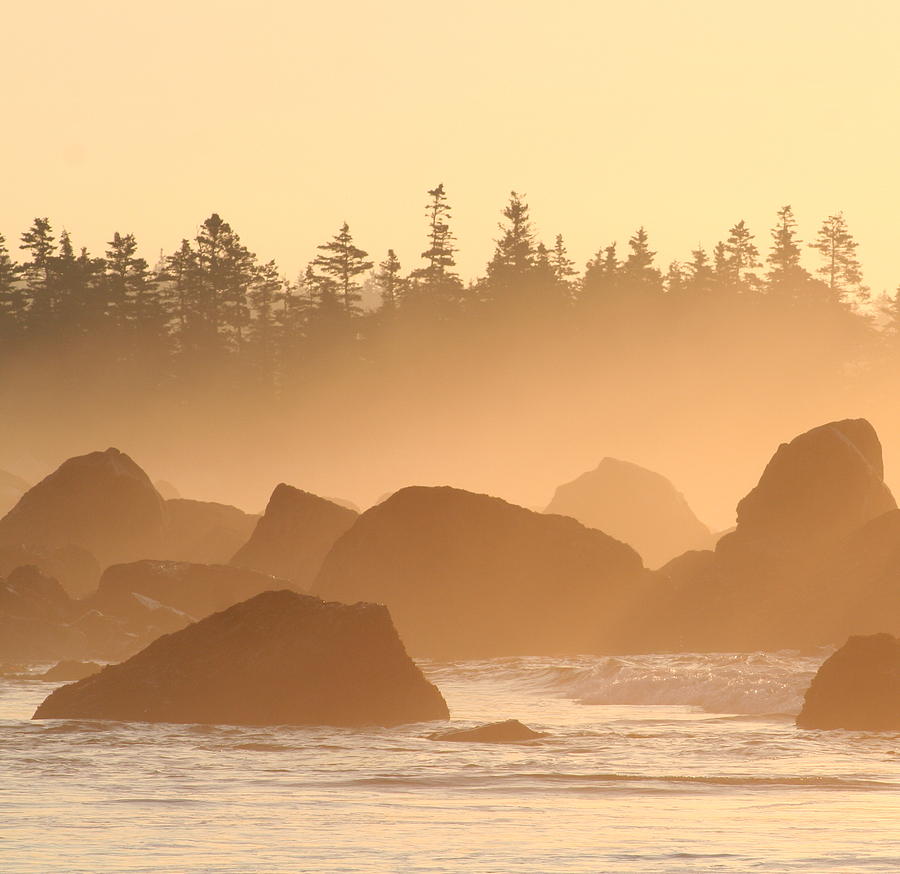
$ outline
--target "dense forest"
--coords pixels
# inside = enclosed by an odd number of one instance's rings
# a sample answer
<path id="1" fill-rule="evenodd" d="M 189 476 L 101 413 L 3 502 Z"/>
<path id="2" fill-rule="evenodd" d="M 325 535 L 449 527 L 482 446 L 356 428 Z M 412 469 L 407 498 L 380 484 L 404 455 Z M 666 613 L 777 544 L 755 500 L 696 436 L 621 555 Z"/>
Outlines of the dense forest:
<path id="1" fill-rule="evenodd" d="M 0 237 L 0 398 L 8 410 L 7 467 L 26 451 L 46 459 L 61 451 L 61 431 L 89 448 L 91 441 L 141 443 L 151 429 L 162 446 L 161 423 L 174 423 L 187 445 L 217 453 L 215 435 L 227 430 L 246 454 L 302 452 L 309 470 L 331 469 L 331 481 L 347 490 L 363 466 L 366 497 L 414 478 L 476 476 L 479 441 L 486 470 L 504 469 L 513 480 L 542 452 L 568 452 L 586 461 L 604 451 L 647 457 L 649 444 L 643 436 L 716 409 L 728 424 L 702 426 L 712 439 L 734 441 L 744 422 L 760 415 L 786 434 L 799 430 L 805 414 L 821 418 L 848 401 L 879 404 L 894 387 L 900 350 L 900 295 L 874 299 L 866 287 L 854 240 L 841 213 L 826 217 L 810 242 L 801 241 L 791 206 L 778 210 L 767 243 L 738 220 L 709 251 L 699 246 L 680 262 L 659 266 L 644 227 L 625 242 L 604 244 L 581 270 L 569 256 L 562 235 L 539 241 L 525 198 L 514 191 L 502 212 L 494 253 L 480 277 L 466 281 L 458 274 L 451 208 L 443 184 L 426 193 L 422 254 L 414 266 L 402 264 L 393 250 L 377 256 L 362 249 L 346 223 L 319 247 L 300 277 L 287 279 L 274 262 L 261 263 L 226 220 L 214 213 L 172 253 L 152 265 L 140 255 L 134 234 L 114 232 L 103 255 L 93 255 L 38 217 L 15 244 Z M 676 455 L 698 438 L 688 430 L 670 440 Z"/>

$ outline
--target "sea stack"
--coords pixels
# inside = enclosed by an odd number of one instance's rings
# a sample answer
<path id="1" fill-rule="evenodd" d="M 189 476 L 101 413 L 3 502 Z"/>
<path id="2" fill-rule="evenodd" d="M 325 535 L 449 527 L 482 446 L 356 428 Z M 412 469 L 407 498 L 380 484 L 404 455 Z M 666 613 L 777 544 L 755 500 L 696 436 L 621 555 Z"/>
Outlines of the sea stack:
<path id="1" fill-rule="evenodd" d="M 96 558 L 101 568 L 116 562 L 163 555 L 165 526 L 163 502 L 147 475 L 129 456 L 115 448 L 68 459 L 55 471 L 25 493 L 11 511 L 0 520 L 0 546 L 18 546 L 39 547 L 50 550 L 72 546 L 80 547 Z"/>
<path id="2" fill-rule="evenodd" d="M 327 555 L 314 590 L 325 597 L 350 603 L 359 600 L 386 603 L 411 654 L 439 658 L 477 658 L 507 655 L 594 652 L 605 647 L 611 633 L 620 633 L 618 619 L 622 605 L 630 600 L 644 567 L 633 548 L 567 517 L 537 513 L 495 498 L 448 487 L 408 487 L 363 514 Z"/>
<path id="3" fill-rule="evenodd" d="M 378 605 L 329 603 L 284 589 L 264 593 L 157 640 L 133 657 L 80 681 L 57 689 L 40 705 L 33 718 L 71 718 L 158 722 L 251 725 L 390 725 L 448 718 L 447 706 L 438 689 L 427 681 L 407 654 L 385 607 Z"/>
<path id="4" fill-rule="evenodd" d="M 327 553 L 338 538 L 353 525 L 359 515 L 353 510 L 312 494 L 282 483 L 273 491 L 263 516 L 259 520 L 249 539 L 232 558 L 231 563 L 236 566 L 256 570 L 289 580 L 298 589 L 309 589 Z"/>

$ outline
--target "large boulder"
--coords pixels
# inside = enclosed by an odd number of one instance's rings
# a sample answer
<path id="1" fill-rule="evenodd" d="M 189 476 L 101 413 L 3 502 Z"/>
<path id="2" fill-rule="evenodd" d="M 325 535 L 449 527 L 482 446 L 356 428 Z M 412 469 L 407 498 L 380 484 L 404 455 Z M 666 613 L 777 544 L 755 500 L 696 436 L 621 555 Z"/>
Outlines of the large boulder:
<path id="1" fill-rule="evenodd" d="M 335 544 L 316 579 L 315 591 L 325 597 L 350 603 L 359 600 L 386 603 L 411 653 L 436 658 L 490 657 L 503 655 L 593 652 L 608 648 L 622 632 L 617 620 L 623 606 L 635 596 L 635 584 L 644 574 L 640 557 L 632 548 L 566 517 L 536 513 L 495 498 L 446 487 L 408 487 L 363 514 Z"/>
<path id="2" fill-rule="evenodd" d="M 54 691 L 38 708 L 34 718 L 78 718 L 181 723 L 207 723 L 253 725 L 301 724 L 358 725 L 388 725 L 448 718 L 445 699 L 409 658 L 385 608 L 370 604 L 342 605 L 284 590 L 266 592 L 156 641 L 122 664 L 109 666 L 100 673 Z"/>
<path id="3" fill-rule="evenodd" d="M 237 566 L 252 569 L 290 580 L 297 589 L 309 589 L 325 557 L 337 539 L 354 524 L 358 515 L 354 510 L 285 484 L 279 484 L 272 493 L 263 517 L 259 519 L 251 537 L 233 556 L 231 563 Z"/>
<path id="4" fill-rule="evenodd" d="M 589 527 L 598 529 L 632 546 L 642 557 L 646 566 L 656 568 L 686 551 L 710 548 L 714 542 L 712 532 L 694 514 L 684 497 L 664 476 L 629 462 L 607 457 L 593 470 L 558 488 L 545 512 L 571 516 Z"/>
<path id="5" fill-rule="evenodd" d="M 25 493 L 13 509 L 0 520 L 0 546 L 27 546 L 53 550 L 71 545 L 84 549 L 98 560 L 101 567 L 117 562 L 161 555 L 164 543 L 164 515 L 163 502 L 145 473 L 129 456 L 114 448 L 68 459 L 57 470 Z"/>
<path id="6" fill-rule="evenodd" d="M 248 540 L 259 518 L 230 505 L 218 503 L 177 498 L 164 501 L 166 524 L 166 543 L 163 557 L 170 560 L 200 563 L 227 563 L 238 548 Z"/>
<path id="7" fill-rule="evenodd" d="M 798 727 L 819 729 L 878 730 L 900 731 L 900 639 L 884 633 L 867 636 L 853 636 L 838 650 L 823 663 L 806 693 L 803 707 L 796 721 Z"/>
<path id="8" fill-rule="evenodd" d="M 736 529 L 719 540 L 716 551 L 721 560 L 729 565 L 763 567 L 794 565 L 807 566 L 820 560 L 823 550 L 827 550 L 874 518 L 896 508 L 894 498 L 883 480 L 882 448 L 874 428 L 866 419 L 848 419 L 819 426 L 780 446 L 764 470 L 759 482 L 738 504 Z"/>

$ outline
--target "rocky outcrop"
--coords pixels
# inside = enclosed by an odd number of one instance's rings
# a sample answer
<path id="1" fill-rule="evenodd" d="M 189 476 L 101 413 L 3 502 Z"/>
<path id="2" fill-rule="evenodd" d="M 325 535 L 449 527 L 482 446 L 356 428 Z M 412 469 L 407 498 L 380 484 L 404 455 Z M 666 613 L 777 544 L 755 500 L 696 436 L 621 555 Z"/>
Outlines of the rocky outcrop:
<path id="1" fill-rule="evenodd" d="M 499 499 L 447 487 L 409 487 L 365 512 L 331 549 L 316 580 L 315 591 L 327 598 L 350 603 L 361 599 L 387 604 L 410 653 L 438 658 L 492 657 L 501 655 L 592 652 L 608 647 L 621 632 L 617 619 L 624 605 L 636 595 L 635 584 L 644 575 L 640 558 L 633 549 L 570 518 L 532 512 Z"/>
<path id="2" fill-rule="evenodd" d="M 711 548 L 714 542 L 712 533 L 695 515 L 682 495 L 664 476 L 629 462 L 607 457 L 593 470 L 558 488 L 545 512 L 571 516 L 587 526 L 603 531 L 611 536 L 632 546 L 641 556 L 646 566 L 655 568 L 686 551 Z"/>
<path id="3" fill-rule="evenodd" d="M 798 727 L 812 729 L 840 729 L 864 731 L 900 731 L 900 640 L 886 633 L 867 636 L 854 636 L 822 664 L 806 693 L 803 707 L 796 721 Z"/>
<path id="4" fill-rule="evenodd" d="M 236 566 L 253 569 L 289 580 L 297 589 L 309 589 L 325 557 L 337 539 L 352 526 L 358 516 L 356 512 L 325 499 L 285 484 L 279 484 L 274 490 L 263 516 L 258 522 L 249 540 L 233 557 L 231 563 Z"/>
<path id="5" fill-rule="evenodd" d="M 872 425 L 861 419 L 832 422 L 816 428 L 780 446 L 765 469 L 756 487 L 738 504 L 736 529 L 719 540 L 714 552 L 687 553 L 658 570 L 645 602 L 626 622 L 643 626 L 647 634 L 644 649 L 742 650 L 796 648 L 833 644 L 858 632 L 900 628 L 900 613 L 896 599 L 896 580 L 900 578 L 900 512 L 882 478 L 881 447 Z"/>
<path id="6" fill-rule="evenodd" d="M 165 529 L 163 503 L 144 471 L 125 454 L 113 448 L 69 459 L 54 472 L 25 493 L 16 505 L 0 522 L 0 546 L 26 546 L 51 550 L 72 546 L 79 547 L 94 556 L 102 568 L 112 563 L 162 554 Z"/>
<path id="7" fill-rule="evenodd" d="M 0 661 L 30 662 L 49 661 L 60 658 L 77 657 L 85 650 L 85 636 L 70 625 L 77 612 L 76 606 L 56 580 L 43 574 L 32 565 L 16 568 L 4 581 L 0 581 Z"/>
<path id="8" fill-rule="evenodd" d="M 849 419 L 829 423 L 813 429 L 780 446 L 766 467 L 757 486 L 738 503 L 736 529 L 719 540 L 715 550 L 721 562 L 738 569 L 752 563 L 758 573 L 761 568 L 794 566 L 807 567 L 820 561 L 823 550 L 829 550 L 875 517 L 897 508 L 894 498 L 883 480 L 883 465 L 881 445 L 874 429 L 866 419 Z"/>
<path id="9" fill-rule="evenodd" d="M 80 547 L 71 545 L 50 549 L 38 546 L 0 546 L 0 577 L 6 577 L 17 568 L 27 565 L 31 565 L 37 568 L 44 574 L 58 580 L 70 597 L 82 597 L 95 590 L 100 573 L 99 563 L 88 551 Z"/>
<path id="10" fill-rule="evenodd" d="M 85 606 L 107 615 L 127 619 L 133 618 L 142 621 L 147 609 L 163 609 L 183 616 L 182 624 L 224 609 L 267 590 L 284 587 L 284 582 L 265 574 L 224 565 L 207 565 L 183 562 L 145 560 L 108 567 L 102 576 L 96 593 L 84 602 Z"/>
<path id="11" fill-rule="evenodd" d="M 429 735 L 429 739 L 443 741 L 485 743 L 517 743 L 547 737 L 547 733 L 537 732 L 515 719 L 491 723 L 466 730 L 455 730 L 433 733 Z"/>
<path id="12" fill-rule="evenodd" d="M 166 539 L 164 553 L 146 558 L 163 557 L 169 560 L 219 564 L 227 563 L 232 556 L 247 540 L 260 518 L 232 506 L 214 502 L 198 501 L 178 498 L 165 501 Z"/>
<path id="13" fill-rule="evenodd" d="M 56 664 L 41 675 L 40 679 L 51 682 L 76 681 L 92 675 L 101 670 L 102 666 L 95 662 L 87 662 L 75 660 L 64 660 Z"/>
<path id="14" fill-rule="evenodd" d="M 100 673 L 54 691 L 39 707 L 34 718 L 81 718 L 155 722 L 260 725 L 295 724 L 388 725 L 448 718 L 446 703 L 437 688 L 427 681 L 409 657 L 384 607 L 370 604 L 342 605 L 285 590 L 266 592 L 160 639 L 122 664 L 108 666 Z"/>

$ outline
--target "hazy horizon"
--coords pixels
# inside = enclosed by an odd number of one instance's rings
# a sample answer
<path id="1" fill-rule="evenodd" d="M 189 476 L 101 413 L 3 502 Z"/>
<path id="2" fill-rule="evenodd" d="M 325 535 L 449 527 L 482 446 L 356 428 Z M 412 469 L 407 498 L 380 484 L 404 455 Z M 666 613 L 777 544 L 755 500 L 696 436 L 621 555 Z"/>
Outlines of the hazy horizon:
<path id="1" fill-rule="evenodd" d="M 9 240 L 37 214 L 74 233 L 76 245 L 99 253 L 114 230 L 134 234 L 151 265 L 160 250 L 168 254 L 214 210 L 228 219 L 263 262 L 274 258 L 292 280 L 339 223 L 346 220 L 363 248 L 379 257 L 391 246 L 409 268 L 420 262 L 422 192 L 442 180 L 451 199 L 463 278 L 480 275 L 490 254 L 499 211 L 510 189 L 527 192 L 539 238 L 549 244 L 561 232 L 579 268 L 598 250 L 645 225 L 663 266 L 701 244 L 710 249 L 742 218 L 764 244 L 778 208 L 792 203 L 805 242 L 827 215 L 843 210 L 854 233 L 873 293 L 898 287 L 893 226 L 900 201 L 900 180 L 894 172 L 900 72 L 892 60 L 900 10 L 888 2 L 868 3 L 852 17 L 813 3 L 762 2 L 738 11 L 707 0 L 681 5 L 568 3 L 551 13 L 542 3 L 455 4 L 452 14 L 411 2 L 334 8 L 273 3 L 255 7 L 204 2 L 110 9 L 101 3 L 32 8 L 19 4 L 6 12 L 7 31 L 14 35 L 0 63 L 8 82 L 29 68 L 27 86 L 10 91 L 5 111 L 13 122 L 2 149 L 8 174 L 0 230 Z"/>

